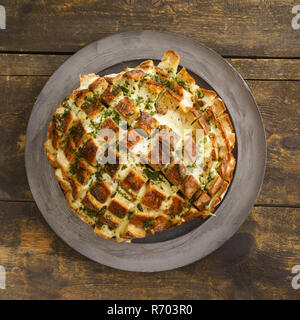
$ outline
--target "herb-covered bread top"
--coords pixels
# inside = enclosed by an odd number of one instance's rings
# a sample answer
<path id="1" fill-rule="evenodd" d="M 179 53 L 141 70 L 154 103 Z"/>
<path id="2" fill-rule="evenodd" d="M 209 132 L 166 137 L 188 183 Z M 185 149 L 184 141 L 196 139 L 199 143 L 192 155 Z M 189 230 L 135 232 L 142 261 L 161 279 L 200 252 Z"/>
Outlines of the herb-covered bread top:
<path id="1" fill-rule="evenodd" d="M 49 126 L 45 150 L 70 207 L 84 221 L 93 227 L 96 234 L 107 239 L 114 238 L 119 242 L 145 237 L 148 233 L 152 233 L 174 227 L 192 219 L 205 218 L 213 214 L 215 208 L 221 201 L 232 178 L 235 162 L 232 152 L 235 144 L 235 134 L 224 104 L 214 91 L 199 88 L 192 77 L 183 66 L 177 73 L 180 57 L 173 51 L 167 50 L 159 64 L 155 66 L 152 60 L 148 60 L 133 68 L 127 68 L 119 73 L 101 77 L 95 74 L 80 75 L 80 87 L 71 93 L 56 109 Z"/>

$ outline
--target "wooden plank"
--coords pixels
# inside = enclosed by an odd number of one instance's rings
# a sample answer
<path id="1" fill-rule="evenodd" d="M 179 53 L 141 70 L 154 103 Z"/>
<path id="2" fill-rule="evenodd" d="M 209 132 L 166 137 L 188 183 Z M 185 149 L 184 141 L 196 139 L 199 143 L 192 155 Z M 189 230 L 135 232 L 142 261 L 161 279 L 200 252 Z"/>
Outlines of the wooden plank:
<path id="1" fill-rule="evenodd" d="M 232 64 L 235 69 L 239 72 L 244 79 L 251 80 L 300 80 L 300 59 L 243 59 L 227 58 L 227 61 Z"/>
<path id="2" fill-rule="evenodd" d="M 14 76 L 12 75 L 31 76 L 33 75 L 38 76 L 49 76 L 53 74 L 56 70 L 70 55 L 52 55 L 30 54 L 0 54 L 0 66 L 1 64 L 0 76 Z"/>
<path id="3" fill-rule="evenodd" d="M 234 66 L 240 73 L 244 79 L 259 80 L 300 80 L 300 59 L 247 59 L 227 58 L 226 60 Z M 0 54 L 0 63 L 1 67 L 0 72 L 0 76 L 13 75 L 50 75 L 71 55 L 53 55 L 31 54 Z"/>
<path id="4" fill-rule="evenodd" d="M 0 157 L 0 199 L 33 199 L 28 185 L 25 171 L 24 156 L 25 133 L 31 110 L 38 95 L 48 78 L 49 77 L 0 77 L 0 93 L 2 98 L 0 101 L 0 146 L 1 150 Z"/>
<path id="5" fill-rule="evenodd" d="M 257 201 L 258 204 L 295 205 L 300 205 L 300 189 L 296 186 L 300 186 L 300 168 L 299 164 L 300 158 L 300 81 L 246 81 L 254 95 L 263 117 L 267 140 L 268 154 L 266 173 L 261 193 Z"/>
<path id="6" fill-rule="evenodd" d="M 291 270 L 294 265 L 299 264 L 300 244 L 298 229 L 300 222 L 300 209 L 256 207 L 238 232 L 222 247 L 207 257 L 188 266 L 174 270 L 149 274 L 120 271 L 96 263 L 82 256 L 68 246 L 50 229 L 33 203 L 12 203 L 0 202 L 1 243 L 0 252 L 0 264 L 6 268 L 6 290 L 0 290 L 0 299 L 190 299 L 299 299 L 299 292 L 291 288 Z"/>
<path id="7" fill-rule="evenodd" d="M 223 55 L 232 56 L 299 57 L 300 53 L 299 41 L 300 37 L 300 30 L 293 30 L 291 23 L 293 17 L 292 8 L 296 4 L 294 0 L 260 1 L 205 0 L 201 1 L 193 0 L 168 0 L 156 2 L 146 0 L 132 1 L 117 0 L 113 1 L 105 0 L 101 1 L 95 0 L 69 1 L 65 3 L 59 0 L 54 0 L 49 3 L 42 0 L 26 2 L 15 0 L 2 0 L 1 4 L 5 6 L 7 14 L 7 28 L 0 31 L 0 51 L 73 52 L 93 41 L 118 32 L 147 29 L 175 32 L 183 34 L 201 42 L 214 49 Z"/>
<path id="8" fill-rule="evenodd" d="M 300 189 L 296 187 L 300 185 L 300 168 L 299 164 L 300 158 L 300 110 L 299 106 L 300 98 L 300 81 L 247 81 L 262 112 L 268 141 L 268 161 L 265 179 L 261 193 L 257 201 L 258 204 L 268 204 L 294 206 L 300 206 Z M 4 97 L 0 102 L 0 199 L 9 200 L 33 200 L 27 183 L 24 165 L 24 145 L 26 128 L 32 107 L 36 98 L 47 80 L 47 77 L 36 77 L 9 76 L 0 78 L 0 96 Z"/>

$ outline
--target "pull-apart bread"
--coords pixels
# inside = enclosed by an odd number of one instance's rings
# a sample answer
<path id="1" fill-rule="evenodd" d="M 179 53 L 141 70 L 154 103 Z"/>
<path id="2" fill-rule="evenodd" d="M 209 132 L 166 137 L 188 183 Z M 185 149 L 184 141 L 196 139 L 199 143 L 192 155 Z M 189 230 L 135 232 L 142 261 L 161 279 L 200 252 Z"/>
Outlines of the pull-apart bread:
<path id="1" fill-rule="evenodd" d="M 56 109 L 49 126 L 45 150 L 70 207 L 80 218 L 94 228 L 94 233 L 107 239 L 114 238 L 119 242 L 127 241 L 177 226 L 187 221 L 198 218 L 205 218 L 214 214 L 215 207 L 221 202 L 232 178 L 236 160 L 232 154 L 235 143 L 235 136 L 232 124 L 223 102 L 214 91 L 199 88 L 192 77 L 183 66 L 177 73 L 180 57 L 173 51 L 167 50 L 157 67 L 151 60 L 144 61 L 135 68 L 127 68 L 122 72 L 101 77 L 95 74 L 80 75 L 80 87 L 71 93 Z"/>

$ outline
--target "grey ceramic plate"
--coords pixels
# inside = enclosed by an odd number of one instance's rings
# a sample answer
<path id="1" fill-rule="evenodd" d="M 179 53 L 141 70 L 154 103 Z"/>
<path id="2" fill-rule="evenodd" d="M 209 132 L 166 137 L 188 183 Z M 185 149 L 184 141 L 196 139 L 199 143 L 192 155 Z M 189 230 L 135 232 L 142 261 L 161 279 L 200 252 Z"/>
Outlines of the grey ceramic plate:
<path id="1" fill-rule="evenodd" d="M 119 34 L 97 41 L 82 49 L 67 60 L 51 77 L 40 94 L 32 111 L 27 130 L 25 155 L 27 175 L 33 196 L 41 212 L 49 224 L 58 235 L 73 248 L 89 258 L 106 265 L 125 270 L 151 272 L 171 269 L 186 265 L 204 257 L 219 247 L 234 234 L 250 212 L 260 189 L 264 176 L 266 157 L 266 144 L 263 123 L 255 101 L 247 85 L 236 71 L 220 56 L 212 50 L 190 39 L 173 34 L 150 31 L 139 31 Z M 161 232 L 130 244 L 126 243 L 117 244 L 114 240 L 105 240 L 93 234 L 93 229 L 80 220 L 68 207 L 43 148 L 47 130 L 53 112 L 62 99 L 79 85 L 78 77 L 79 73 L 93 73 L 106 74 L 120 71 L 127 66 L 134 66 L 141 60 L 151 59 L 159 60 L 167 49 L 175 50 L 181 57 L 181 62 L 195 77 L 200 85 L 213 88 L 224 101 L 234 124 L 237 140 L 236 152 L 237 162 L 234 177 L 229 190 L 214 216 L 205 221 L 195 220 L 173 229 Z"/>

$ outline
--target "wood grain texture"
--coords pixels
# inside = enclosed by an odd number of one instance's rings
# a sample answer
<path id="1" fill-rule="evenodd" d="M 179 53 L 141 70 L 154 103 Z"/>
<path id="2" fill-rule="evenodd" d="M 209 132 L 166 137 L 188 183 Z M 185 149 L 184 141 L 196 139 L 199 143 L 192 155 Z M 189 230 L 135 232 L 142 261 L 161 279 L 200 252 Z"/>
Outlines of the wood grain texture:
<path id="1" fill-rule="evenodd" d="M 1 64 L 0 76 L 34 76 L 49 76 L 53 74 L 56 70 L 70 55 L 54 55 L 46 54 L 48 55 L 36 54 L 0 54 L 0 66 Z"/>
<path id="2" fill-rule="evenodd" d="M 66 2 L 55 0 L 48 2 L 41 0 L 32 1 L 2 0 L 1 4 L 6 7 L 7 15 L 7 29 L 0 32 L 0 51 L 73 52 L 93 41 L 118 32 L 146 29 L 175 32 L 186 35 L 216 50 L 221 54 L 229 56 L 282 57 L 300 57 L 300 32 L 291 28 L 292 13 L 292 7 L 296 4 L 294 0 L 254 0 L 250 1 L 234 0 L 206 0 L 202 1 L 192 0 L 166 0 L 153 2 L 146 0 L 127 1 L 121 0 L 110 1 L 106 0 L 92 0 L 80 1 L 74 0 Z"/>
<path id="3" fill-rule="evenodd" d="M 282 299 L 299 299 L 299 292 L 291 288 L 291 269 L 293 265 L 299 264 L 300 246 L 298 231 L 300 220 L 300 209 L 256 207 L 238 232 L 225 245 L 209 256 L 188 266 L 167 272 L 149 273 L 150 274 L 119 271 L 96 263 L 82 256 L 69 247 L 50 229 L 33 203 L 10 203 L 0 202 L 0 235 L 1 241 L 0 262 L 7 270 L 7 290 L 0 290 L 0 299 L 12 298 L 17 299 Z"/>
<path id="4" fill-rule="evenodd" d="M 258 204 L 288 205 L 297 206 L 300 204 L 300 190 L 298 186 L 300 185 L 300 168 L 299 164 L 300 158 L 300 81 L 248 81 L 247 83 L 252 91 L 262 114 L 266 133 L 268 154 L 265 178 L 261 193 L 257 201 Z"/>
<path id="5" fill-rule="evenodd" d="M 251 80 L 300 80 L 300 59 L 245 59 L 227 58 L 227 61 L 232 64 L 235 69 L 239 72 L 244 79 Z"/>
<path id="6" fill-rule="evenodd" d="M 27 183 L 24 160 L 24 149 L 26 128 L 32 107 L 38 95 L 48 78 L 46 77 L 0 77 L 0 93 L 3 98 L 0 102 L 0 146 L 1 150 L 0 157 L 0 199 L 33 199 Z"/>
<path id="7" fill-rule="evenodd" d="M 296 186 L 300 185 L 300 138 L 300 81 L 259 81 L 249 80 L 248 83 L 261 110 L 267 135 L 268 151 L 268 158 L 267 169 L 262 191 L 257 201 L 258 204 L 266 204 L 296 206 L 300 206 L 300 189 Z M 33 200 L 26 179 L 24 165 L 24 142 L 27 123 L 35 100 L 48 78 L 43 76 L 2 76 L 0 80 L 0 95 L 5 98 L 0 101 L 0 147 L 2 151 L 0 155 L 0 199 L 15 200 Z"/>
<path id="8" fill-rule="evenodd" d="M 300 59 L 268 59 L 226 58 L 226 60 L 236 68 L 243 78 L 247 80 L 300 80 Z M 1 67 L 0 72 L 0 76 L 11 76 L 15 75 L 30 76 L 49 76 L 65 61 L 71 56 L 69 55 L 59 55 L 27 54 L 0 54 L 0 63 Z"/>

